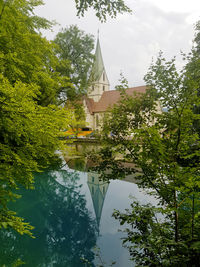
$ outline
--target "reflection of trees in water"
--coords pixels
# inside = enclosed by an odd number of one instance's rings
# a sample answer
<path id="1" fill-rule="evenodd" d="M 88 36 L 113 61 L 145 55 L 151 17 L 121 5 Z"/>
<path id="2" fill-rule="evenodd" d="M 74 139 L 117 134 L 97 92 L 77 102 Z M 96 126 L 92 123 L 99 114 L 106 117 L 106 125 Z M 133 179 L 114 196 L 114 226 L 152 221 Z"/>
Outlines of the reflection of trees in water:
<path id="1" fill-rule="evenodd" d="M 95 223 L 91 218 L 90 214 L 86 207 L 86 203 L 85 196 L 80 193 L 80 186 L 76 185 L 79 178 L 78 174 L 65 171 L 60 171 L 56 174 L 61 176 L 66 183 L 65 187 L 57 182 L 55 172 L 44 173 L 36 176 L 35 190 L 22 192 L 23 198 L 15 203 L 15 206 L 20 215 L 24 217 L 28 221 L 35 226 L 34 235 L 35 239 L 25 236 L 20 236 L 14 232 L 2 232 L 0 236 L 1 249 L 0 250 L 0 263 L 9 263 L 19 258 L 26 262 L 28 266 L 77 266 L 85 266 L 80 258 L 84 258 L 91 262 L 94 258 L 94 254 L 92 250 L 96 243 L 96 232 Z"/>

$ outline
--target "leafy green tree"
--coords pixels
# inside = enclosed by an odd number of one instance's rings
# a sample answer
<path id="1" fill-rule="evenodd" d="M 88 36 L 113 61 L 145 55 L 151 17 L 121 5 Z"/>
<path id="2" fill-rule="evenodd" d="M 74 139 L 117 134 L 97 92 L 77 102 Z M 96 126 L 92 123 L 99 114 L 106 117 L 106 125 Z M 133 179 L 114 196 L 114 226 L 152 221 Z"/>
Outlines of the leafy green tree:
<path id="1" fill-rule="evenodd" d="M 192 77 L 192 78 L 198 85 L 198 95 L 200 98 L 200 75 L 199 71 L 200 67 L 200 22 L 199 20 L 196 24 L 196 32 L 194 40 L 194 46 L 188 56 L 185 55 L 185 59 L 187 60 L 187 63 L 185 68 L 187 72 L 187 75 Z M 194 127 L 198 130 L 199 136 L 200 134 L 200 124 L 198 120 L 195 120 L 194 123 Z M 194 113 L 199 114 L 200 114 L 200 105 L 194 105 Z"/>
<path id="2" fill-rule="evenodd" d="M 70 77 L 70 81 L 74 86 L 70 88 L 68 87 L 63 87 L 61 94 L 61 101 L 65 101 L 67 110 L 73 110 L 72 121 L 71 119 L 70 126 L 73 130 L 76 135 L 80 132 L 81 127 L 85 126 L 85 113 L 83 109 L 81 97 L 86 93 L 91 81 L 89 77 L 94 58 L 94 56 L 92 52 L 94 48 L 94 39 L 92 35 L 88 34 L 81 30 L 75 25 L 72 25 L 64 29 L 56 35 L 54 42 L 57 46 L 56 52 L 59 58 L 64 64 L 58 67 L 57 70 L 63 75 Z"/>
<path id="3" fill-rule="evenodd" d="M 85 121 L 85 112 L 82 105 L 78 102 L 78 103 L 74 101 L 72 102 L 67 104 L 66 110 L 69 111 L 71 110 L 71 119 L 69 125 L 70 127 L 76 135 L 80 132 L 80 128 L 84 127 L 86 122 Z"/>
<path id="4" fill-rule="evenodd" d="M 21 224 L 21 219 L 14 216 L 14 213 L 7 208 L 8 202 L 16 197 L 16 194 L 12 191 L 18 188 L 19 185 L 23 185 L 26 188 L 33 188 L 33 176 L 32 172 L 40 171 L 53 162 L 56 157 L 54 153 L 56 149 L 58 149 L 60 142 L 58 138 L 61 133 L 60 130 L 64 128 L 69 120 L 68 115 L 61 109 L 52 105 L 47 107 L 43 107 L 37 104 L 35 100 L 38 92 L 38 88 L 31 85 L 26 85 L 21 82 L 16 82 L 14 86 L 9 83 L 7 79 L 0 77 L 0 101 L 1 105 L 0 114 L 0 145 L 1 149 L 0 160 L 0 182 L 0 226 L 3 227 L 11 226 L 20 233 L 26 232 L 23 227 L 27 225 L 23 223 Z"/>
<path id="5" fill-rule="evenodd" d="M 195 45 L 195 49 L 199 51 L 200 51 L 200 22 L 199 20 L 196 24 L 195 30 L 196 30 L 195 38 L 194 39 Z"/>
<path id="6" fill-rule="evenodd" d="M 157 198 L 159 207 L 139 206 L 138 202 L 133 202 L 132 209 L 126 213 L 115 212 L 115 216 L 122 222 L 130 224 L 134 230 L 128 230 L 128 236 L 125 241 L 132 242 L 127 244 L 133 257 L 137 256 L 136 260 L 137 266 L 167 266 L 173 263 L 176 266 L 191 266 L 199 262 L 200 222 L 199 212 L 200 198 L 200 175 L 199 171 L 200 155 L 200 146 L 198 133 L 193 125 L 194 120 L 200 120 L 200 115 L 193 112 L 194 105 L 199 105 L 198 84 L 190 78 L 184 68 L 180 73 L 176 70 L 175 58 L 168 62 L 160 55 L 156 63 L 151 66 L 145 78 L 148 88 L 146 94 L 141 95 L 129 96 L 122 92 L 122 101 L 112 109 L 108 119 L 104 126 L 104 137 L 107 147 L 103 152 L 101 167 L 108 169 L 118 154 L 122 154 L 124 160 L 132 163 L 132 171 L 138 180 L 138 185 Z M 119 177 L 121 169 L 114 166 L 114 177 Z M 162 111 L 164 107 L 166 111 Z"/>
<path id="7" fill-rule="evenodd" d="M 33 188 L 33 172 L 41 171 L 59 158 L 54 153 L 61 145 L 59 138 L 62 129 L 66 128 L 69 122 L 69 115 L 59 107 L 52 104 L 56 102 L 57 95 L 60 87 L 66 80 L 59 73 L 52 71 L 55 67 L 58 61 L 53 51 L 53 47 L 46 39 L 41 37 L 40 29 L 49 27 L 50 23 L 44 19 L 35 16 L 33 12 L 34 7 L 42 3 L 39 1 L 31 1 L 19 0 L 11 1 L 0 1 L 0 171 L 0 228 L 4 228 L 11 227 L 21 234 L 26 233 L 30 233 L 31 226 L 26 223 L 12 211 L 8 207 L 9 201 L 19 197 L 16 193 L 16 191 L 20 185 L 29 188 Z"/>
<path id="8" fill-rule="evenodd" d="M 71 85 L 67 77 L 62 77 L 60 73 L 55 71 L 58 65 L 63 65 L 56 56 L 53 49 L 54 45 L 41 36 L 40 29 L 48 29 L 52 24 L 45 19 L 39 17 L 34 14 L 34 8 L 42 3 L 39 1 L 35 1 L 17 0 L 13 1 L 10 0 L 6 1 L 1 1 L 0 6 L 1 13 L 0 22 L 0 69 L 0 73 L 5 76 L 13 86 L 17 80 L 28 84 L 32 83 L 39 87 L 40 94 L 38 94 L 37 101 L 40 105 L 46 106 L 55 103 L 62 87 Z"/>
<path id="9" fill-rule="evenodd" d="M 68 99 L 73 100 L 79 96 L 86 93 L 89 85 L 89 75 L 94 58 L 92 52 L 94 48 L 94 39 L 92 35 L 88 34 L 81 30 L 75 25 L 72 25 L 64 29 L 56 35 L 54 42 L 58 45 L 58 49 L 56 50 L 58 57 L 66 62 L 66 64 L 57 68 L 61 74 L 69 77 L 74 86 L 70 91 L 67 87 L 67 93 L 63 87 L 63 93 L 65 92 Z M 70 62 L 70 67 L 68 66 Z"/>
<path id="10" fill-rule="evenodd" d="M 129 7 L 125 4 L 123 0 L 110 0 L 106 1 L 90 0 L 75 0 L 76 6 L 78 12 L 77 13 L 78 16 L 83 16 L 85 13 L 89 8 L 93 8 L 95 11 L 96 16 L 98 17 L 101 22 L 105 22 L 108 15 L 109 17 L 115 18 L 118 13 L 131 13 L 131 11 Z"/>
<path id="11" fill-rule="evenodd" d="M 121 92 L 121 93 L 125 91 L 125 90 L 129 88 L 128 82 L 126 78 L 124 76 L 122 72 L 120 74 L 120 80 L 119 78 L 120 85 L 115 86 L 115 90 L 117 90 Z"/>

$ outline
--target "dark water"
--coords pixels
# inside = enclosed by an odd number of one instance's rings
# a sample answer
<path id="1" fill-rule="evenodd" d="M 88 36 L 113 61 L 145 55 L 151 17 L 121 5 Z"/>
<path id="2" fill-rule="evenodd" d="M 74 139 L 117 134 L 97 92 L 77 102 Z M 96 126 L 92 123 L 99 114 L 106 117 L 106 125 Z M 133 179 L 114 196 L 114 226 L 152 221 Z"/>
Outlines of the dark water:
<path id="1" fill-rule="evenodd" d="M 117 261 L 114 266 L 125 267 L 134 266 L 133 262 L 129 261 L 129 254 L 127 250 L 123 248 L 121 238 L 124 234 L 118 230 L 122 228 L 116 220 L 112 216 L 114 209 L 118 209 L 122 211 L 130 206 L 131 200 L 128 196 L 132 195 L 143 202 L 149 201 L 149 197 L 139 191 L 136 184 L 129 182 L 116 180 L 109 183 L 99 181 L 98 174 L 93 173 L 79 172 L 65 167 L 64 169 L 42 173 L 35 176 L 35 190 L 20 190 L 23 197 L 13 204 L 13 208 L 27 221 L 36 228 L 33 231 L 35 239 L 25 236 L 21 236 L 15 232 L 5 231 L 0 231 L 0 266 L 14 266 L 13 263 L 19 259 L 26 264 L 22 266 L 38 267 L 41 266 L 49 267 L 54 266 L 62 267 L 97 266 L 103 262 L 105 266 L 110 266 L 112 261 Z"/>

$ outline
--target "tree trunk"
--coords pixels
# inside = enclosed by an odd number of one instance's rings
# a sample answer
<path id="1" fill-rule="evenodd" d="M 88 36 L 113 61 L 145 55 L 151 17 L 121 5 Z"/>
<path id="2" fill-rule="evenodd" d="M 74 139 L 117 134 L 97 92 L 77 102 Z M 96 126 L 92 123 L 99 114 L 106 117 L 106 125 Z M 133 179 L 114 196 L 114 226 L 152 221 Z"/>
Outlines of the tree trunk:
<path id="1" fill-rule="evenodd" d="M 174 190 L 174 208 L 176 209 L 174 213 L 175 223 L 175 242 L 178 242 L 178 234 L 179 236 L 178 231 L 178 214 L 177 205 L 176 190 Z"/>
<path id="2" fill-rule="evenodd" d="M 194 195 L 193 193 L 192 200 L 192 229 L 191 236 L 192 234 L 192 239 L 193 241 L 194 233 L 194 213 L 195 199 Z"/>

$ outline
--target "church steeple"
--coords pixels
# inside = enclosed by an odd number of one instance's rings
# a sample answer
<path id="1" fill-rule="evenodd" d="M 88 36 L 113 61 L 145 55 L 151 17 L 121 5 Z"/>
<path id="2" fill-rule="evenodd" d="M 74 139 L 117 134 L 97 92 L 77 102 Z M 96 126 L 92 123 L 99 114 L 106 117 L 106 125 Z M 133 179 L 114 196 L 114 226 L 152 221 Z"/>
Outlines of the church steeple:
<path id="1" fill-rule="evenodd" d="M 98 102 L 100 98 L 104 91 L 108 91 L 109 89 L 109 83 L 106 72 L 103 60 L 100 44 L 99 37 L 99 35 L 98 35 L 96 48 L 94 62 L 92 67 L 91 76 L 92 84 L 90 88 L 89 89 L 88 96 L 94 100 L 96 102 Z"/>
<path id="2" fill-rule="evenodd" d="M 99 38 L 98 36 L 97 42 L 95 56 L 94 62 L 92 70 L 92 74 L 94 79 L 94 81 L 99 81 L 100 78 L 103 72 L 105 72 L 105 68 L 104 66 L 103 59 L 102 55 L 101 50 L 99 39 Z"/>

